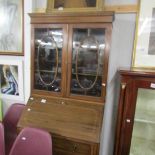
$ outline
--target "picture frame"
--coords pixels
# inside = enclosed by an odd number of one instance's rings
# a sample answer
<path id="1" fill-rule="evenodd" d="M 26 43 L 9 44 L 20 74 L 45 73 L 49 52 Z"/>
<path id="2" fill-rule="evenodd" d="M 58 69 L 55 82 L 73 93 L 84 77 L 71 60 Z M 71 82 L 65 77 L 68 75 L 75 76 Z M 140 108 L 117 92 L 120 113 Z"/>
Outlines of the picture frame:
<path id="1" fill-rule="evenodd" d="M 24 55 L 24 26 L 23 22 L 24 18 L 24 0 L 0 0 L 0 20 L 1 18 L 0 27 L 0 55 Z"/>
<path id="2" fill-rule="evenodd" d="M 140 1 L 139 2 L 139 12 L 137 16 L 136 30 L 135 37 L 134 47 L 132 64 L 132 68 L 151 69 L 155 69 L 155 29 L 155 1 L 153 0 L 149 0 L 149 4 L 147 0 L 142 0 Z"/>
<path id="3" fill-rule="evenodd" d="M 10 99 L 15 100 L 22 101 L 24 100 L 23 81 L 23 64 L 22 60 L 13 60 L 7 59 L 9 60 L 5 60 L 1 58 L 0 59 L 0 95 L 2 99 Z"/>
<path id="4" fill-rule="evenodd" d="M 46 12 L 48 13 L 52 13 L 50 12 L 55 13 L 53 12 L 58 13 L 59 11 L 59 13 L 63 12 L 61 13 L 68 12 L 74 13 L 83 12 L 88 12 L 101 11 L 103 7 L 103 0 L 73 0 L 75 1 L 71 0 L 47 0 L 47 7 Z"/>

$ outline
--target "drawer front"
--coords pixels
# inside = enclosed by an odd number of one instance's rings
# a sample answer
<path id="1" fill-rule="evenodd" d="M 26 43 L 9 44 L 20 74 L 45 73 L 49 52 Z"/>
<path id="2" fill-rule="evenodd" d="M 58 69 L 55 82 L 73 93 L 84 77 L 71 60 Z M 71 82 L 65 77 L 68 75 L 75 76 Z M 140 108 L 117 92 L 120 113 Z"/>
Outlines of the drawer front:
<path id="1" fill-rule="evenodd" d="M 53 153 L 53 155 L 86 155 L 84 154 L 77 153 L 75 152 L 71 152 L 59 150 L 54 150 Z"/>
<path id="2" fill-rule="evenodd" d="M 53 145 L 54 155 L 59 155 L 59 154 L 63 155 L 67 155 L 68 152 L 68 155 L 76 154 L 77 155 L 91 155 L 91 145 L 89 144 L 78 142 L 74 141 L 61 138 L 55 137 L 52 138 L 53 141 Z"/>

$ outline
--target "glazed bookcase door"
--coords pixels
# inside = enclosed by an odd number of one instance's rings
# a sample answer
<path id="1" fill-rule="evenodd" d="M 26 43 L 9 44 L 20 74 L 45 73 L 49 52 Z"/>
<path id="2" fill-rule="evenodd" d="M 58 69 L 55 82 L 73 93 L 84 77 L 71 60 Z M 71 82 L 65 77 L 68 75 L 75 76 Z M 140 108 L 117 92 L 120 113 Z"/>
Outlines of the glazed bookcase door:
<path id="1" fill-rule="evenodd" d="M 132 98 L 130 95 L 125 99 L 125 105 L 124 109 L 127 110 L 123 113 L 125 114 L 121 133 L 122 133 L 122 147 L 120 155 L 144 155 L 142 154 L 154 155 L 155 153 L 155 102 L 155 90 L 154 83 L 151 83 L 151 81 L 143 80 L 135 80 L 132 85 L 133 87 L 130 93 L 127 91 L 126 93 L 132 94 Z"/>
<path id="2" fill-rule="evenodd" d="M 109 27 L 105 24 L 90 24 L 84 25 L 77 24 L 79 25 L 70 25 L 69 30 L 69 38 L 68 59 L 68 72 L 69 70 L 68 79 L 69 79 L 67 84 L 68 86 L 67 90 L 67 94 L 69 97 L 90 100 L 103 100 L 105 95 L 106 83 L 107 77 L 108 55 L 109 51 L 108 46 L 107 47 L 110 38 L 109 37 L 111 32 Z"/>
<path id="3" fill-rule="evenodd" d="M 154 155 L 155 153 L 155 89 L 153 89 L 139 88 L 138 91 L 136 103 L 136 107 L 134 121 L 132 136 L 131 143 L 130 151 L 130 155 L 138 155 L 143 154 Z"/>
<path id="4" fill-rule="evenodd" d="M 48 94 L 51 93 L 55 93 L 55 95 L 63 95 L 65 86 L 65 76 L 62 75 L 66 72 L 65 66 L 64 63 L 66 48 L 65 43 L 66 39 L 64 33 L 66 33 L 66 27 L 63 25 L 39 25 L 32 27 L 32 34 L 34 34 L 32 39 L 33 43 L 33 55 L 34 53 L 32 63 L 33 68 L 32 77 L 33 81 L 32 86 L 33 91 L 37 93 L 44 93 Z"/>

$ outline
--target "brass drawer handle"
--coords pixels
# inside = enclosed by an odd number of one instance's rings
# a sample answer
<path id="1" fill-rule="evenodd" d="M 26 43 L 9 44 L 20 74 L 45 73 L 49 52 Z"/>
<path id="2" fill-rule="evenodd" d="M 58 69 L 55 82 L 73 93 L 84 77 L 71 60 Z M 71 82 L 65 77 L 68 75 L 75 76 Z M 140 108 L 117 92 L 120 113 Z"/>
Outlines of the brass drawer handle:
<path id="1" fill-rule="evenodd" d="M 73 147 L 73 152 L 76 152 L 78 146 L 75 144 Z"/>

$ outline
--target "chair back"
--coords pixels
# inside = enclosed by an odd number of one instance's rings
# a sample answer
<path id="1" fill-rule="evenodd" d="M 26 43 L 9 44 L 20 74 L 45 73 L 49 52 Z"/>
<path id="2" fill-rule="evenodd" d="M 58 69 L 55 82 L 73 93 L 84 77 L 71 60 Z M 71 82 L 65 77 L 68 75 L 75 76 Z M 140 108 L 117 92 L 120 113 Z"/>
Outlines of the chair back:
<path id="1" fill-rule="evenodd" d="M 3 113 L 2 102 L 0 98 L 0 121 L 1 123 L 3 117 Z"/>
<path id="2" fill-rule="evenodd" d="M 4 130 L 3 125 L 4 124 L 0 123 L 0 155 L 5 155 L 5 148 L 4 150 L 5 146 L 4 134 Z"/>
<path id="3" fill-rule="evenodd" d="M 7 111 L 3 119 L 3 123 L 5 132 L 5 149 L 6 151 L 5 150 L 6 155 L 8 155 L 11 148 L 17 136 L 17 124 L 24 108 L 25 106 L 24 104 L 16 103 L 15 103 L 11 105 Z"/>
<path id="4" fill-rule="evenodd" d="M 52 141 L 51 137 L 49 133 L 43 130 L 35 128 L 26 127 L 20 132 L 15 141 L 12 147 L 9 155 L 52 155 Z"/>

